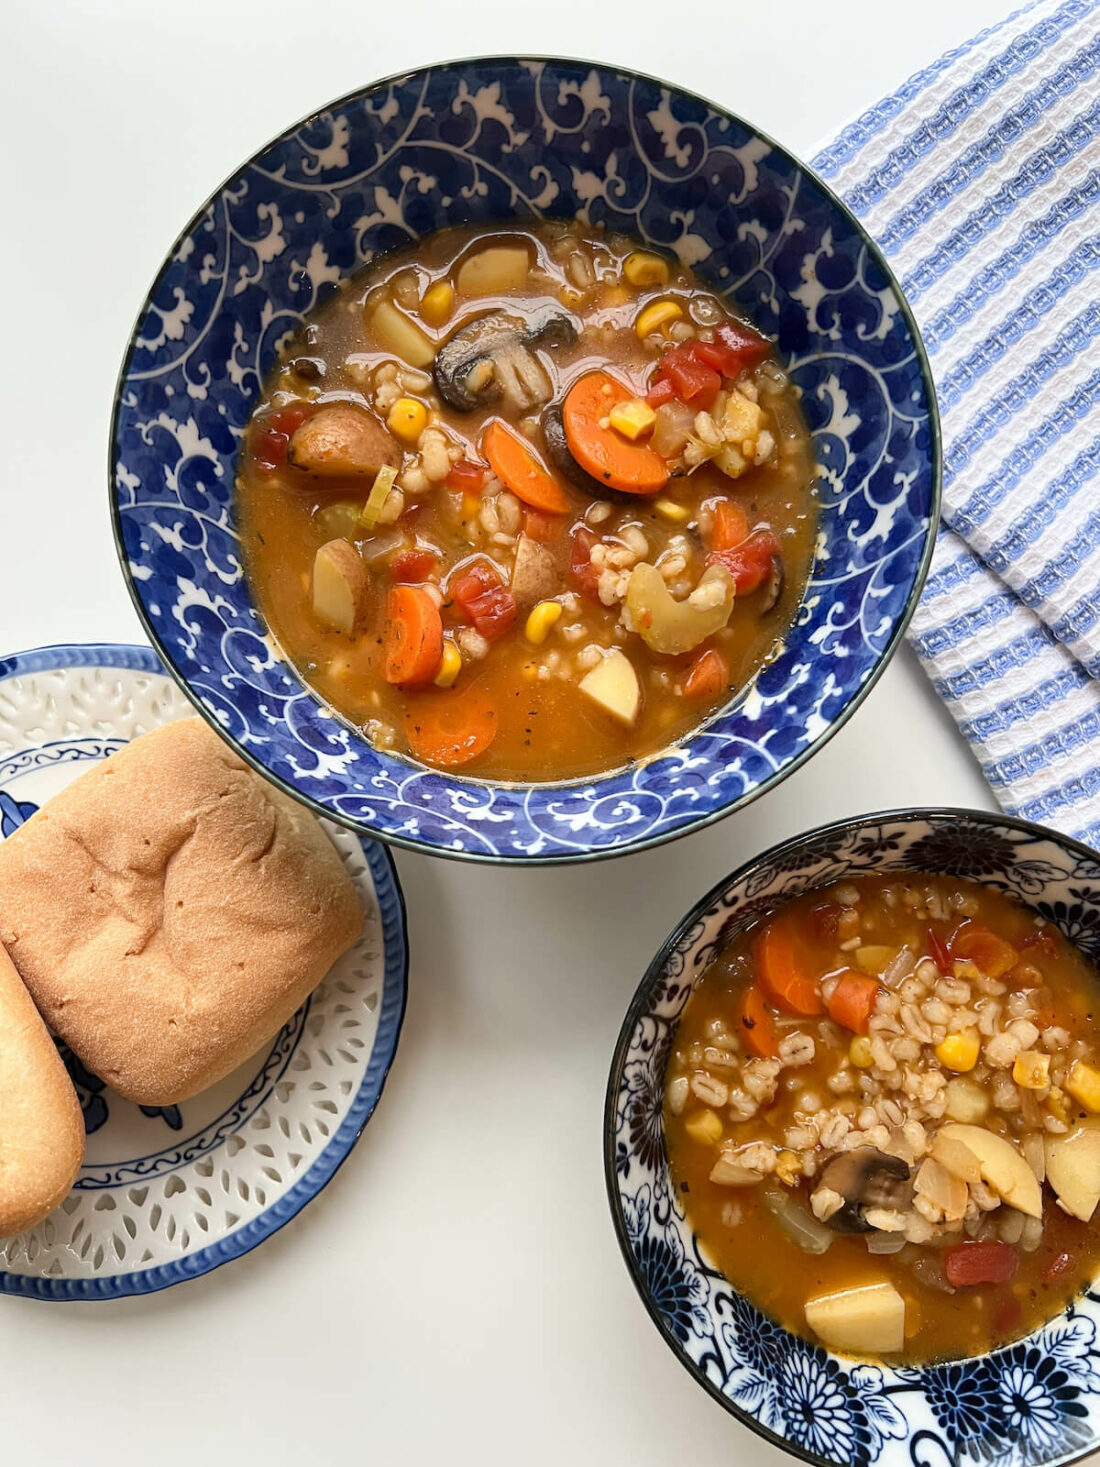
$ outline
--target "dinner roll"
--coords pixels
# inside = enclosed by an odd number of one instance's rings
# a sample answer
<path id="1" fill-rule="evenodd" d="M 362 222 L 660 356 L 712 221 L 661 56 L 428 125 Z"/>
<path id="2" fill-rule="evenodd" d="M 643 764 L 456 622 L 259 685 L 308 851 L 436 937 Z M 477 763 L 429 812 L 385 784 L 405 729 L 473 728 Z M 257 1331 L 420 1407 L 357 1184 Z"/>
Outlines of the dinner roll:
<path id="1" fill-rule="evenodd" d="M 248 768 L 203 721 L 188 718 L 143 735 L 75 781 L 0 845 L 0 935 L 42 1015 L 88 1067 L 122 1095 L 143 1105 L 162 1106 L 184 1100 L 220 1079 L 274 1036 L 359 935 L 364 917 L 358 894 L 336 850 L 315 817 Z"/>
<path id="2" fill-rule="evenodd" d="M 85 1134 L 79 1101 L 53 1042 L 9 957 L 0 947 L 0 1236 L 10 1236 L 29 1228 L 49 1214 L 69 1192 L 83 1161 Z"/>

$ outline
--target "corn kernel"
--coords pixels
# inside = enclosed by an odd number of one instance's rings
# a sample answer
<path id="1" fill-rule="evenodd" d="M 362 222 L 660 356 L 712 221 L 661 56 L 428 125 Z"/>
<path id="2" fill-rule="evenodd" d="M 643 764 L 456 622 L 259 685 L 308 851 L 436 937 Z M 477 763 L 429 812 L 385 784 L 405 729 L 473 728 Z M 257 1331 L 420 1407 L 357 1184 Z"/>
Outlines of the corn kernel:
<path id="1" fill-rule="evenodd" d="M 723 1138 L 723 1127 L 721 1119 L 714 1110 L 706 1109 L 691 1117 L 685 1124 L 685 1130 L 694 1139 L 704 1144 L 715 1145 Z"/>
<path id="2" fill-rule="evenodd" d="M 393 404 L 387 416 L 387 425 L 396 438 L 407 444 L 415 444 L 428 424 L 428 413 L 424 404 L 413 398 L 401 397 Z"/>
<path id="3" fill-rule="evenodd" d="M 665 299 L 654 302 L 643 308 L 636 319 L 635 330 L 638 337 L 643 340 L 654 332 L 663 331 L 674 322 L 682 318 L 683 310 L 675 300 Z"/>
<path id="4" fill-rule="evenodd" d="M 789 1150 L 781 1150 L 776 1157 L 775 1173 L 781 1183 L 788 1187 L 794 1187 L 798 1185 L 802 1175 L 802 1167 L 801 1160 L 797 1153 Z"/>
<path id="5" fill-rule="evenodd" d="M 634 287 L 657 286 L 667 284 L 669 277 L 669 268 L 666 261 L 653 253 L 642 251 L 636 251 L 627 256 L 623 265 L 623 274 L 629 283 Z"/>
<path id="6" fill-rule="evenodd" d="M 609 285 L 603 289 L 600 299 L 600 304 L 606 308 L 614 308 L 626 304 L 631 298 L 630 292 L 624 287 L 620 285 Z"/>
<path id="7" fill-rule="evenodd" d="M 478 517 L 480 509 L 480 501 L 477 495 L 467 492 L 462 495 L 462 517 L 463 521 L 469 521 Z"/>
<path id="8" fill-rule="evenodd" d="M 440 667 L 434 679 L 434 684 L 441 688 L 450 688 L 456 680 L 462 666 L 462 657 L 456 644 L 450 640 L 445 640 Z"/>
<path id="9" fill-rule="evenodd" d="M 1050 1056 L 1036 1051 L 1027 1051 L 1019 1054 L 1014 1061 L 1013 1070 L 1013 1081 L 1024 1089 L 1039 1090 L 1045 1089 L 1049 1082 Z"/>
<path id="10" fill-rule="evenodd" d="M 665 496 L 661 496 L 653 502 L 653 509 L 656 514 L 670 523 L 681 524 L 685 523 L 691 518 L 691 511 L 686 507 Z"/>
<path id="11" fill-rule="evenodd" d="M 1070 1117 L 1069 1109 L 1066 1103 L 1065 1093 L 1061 1088 L 1053 1086 L 1045 1104 L 1053 1117 L 1064 1124 L 1068 1124 Z"/>
<path id="12" fill-rule="evenodd" d="M 455 291 L 448 281 L 438 281 L 429 288 L 421 301 L 420 314 L 430 326 L 439 327 L 448 319 L 454 307 Z"/>
<path id="13" fill-rule="evenodd" d="M 537 604 L 528 615 L 525 626 L 525 635 L 530 644 L 539 645 L 545 641 L 551 629 L 561 616 L 564 609 L 559 601 L 547 600 Z"/>
<path id="14" fill-rule="evenodd" d="M 962 1073 L 972 1070 L 977 1062 L 980 1050 L 979 1036 L 973 1030 L 957 1034 L 949 1034 L 935 1049 L 936 1056 L 944 1067 L 957 1073 Z"/>
<path id="15" fill-rule="evenodd" d="M 861 1069 L 869 1069 L 874 1064 L 870 1039 L 865 1036 L 857 1036 L 852 1039 L 849 1048 L 849 1059 L 854 1066 Z"/>
<path id="16" fill-rule="evenodd" d="M 1091 1113 L 1100 1113 L 1100 1071 L 1079 1058 L 1074 1064 L 1066 1081 L 1065 1088 L 1073 1099 Z"/>
<path id="17" fill-rule="evenodd" d="M 638 440 L 652 431 L 656 421 L 655 411 L 643 399 L 637 398 L 615 404 L 610 411 L 609 418 L 610 426 L 631 441 Z"/>

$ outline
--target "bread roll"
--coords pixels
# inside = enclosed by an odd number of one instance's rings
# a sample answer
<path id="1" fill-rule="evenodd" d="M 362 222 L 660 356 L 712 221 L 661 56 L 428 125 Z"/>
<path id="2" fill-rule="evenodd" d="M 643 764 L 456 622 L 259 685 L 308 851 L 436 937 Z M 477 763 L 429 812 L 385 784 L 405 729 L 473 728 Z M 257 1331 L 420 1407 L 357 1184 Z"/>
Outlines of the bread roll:
<path id="1" fill-rule="evenodd" d="M 7 1237 L 29 1228 L 47 1216 L 68 1195 L 84 1157 L 85 1132 L 79 1101 L 57 1051 L 10 959 L 0 948 L 0 1236 Z"/>
<path id="2" fill-rule="evenodd" d="M 162 1106 L 179 1102 L 217 1081 L 271 1039 L 356 939 L 364 919 L 358 894 L 335 848 L 314 816 L 255 774 L 199 719 L 186 719 L 143 735 L 74 782 L 0 845 L 0 935 L 42 1016 L 89 1068 L 122 1095 L 143 1105 Z"/>

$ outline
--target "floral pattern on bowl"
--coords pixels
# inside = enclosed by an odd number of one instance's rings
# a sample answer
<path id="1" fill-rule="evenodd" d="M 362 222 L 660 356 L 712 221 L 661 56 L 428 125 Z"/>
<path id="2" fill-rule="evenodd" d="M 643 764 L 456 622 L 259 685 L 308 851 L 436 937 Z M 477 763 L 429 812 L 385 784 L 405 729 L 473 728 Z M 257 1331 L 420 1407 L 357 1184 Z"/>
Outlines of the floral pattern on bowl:
<path id="1" fill-rule="evenodd" d="M 810 1462 L 865 1467 L 958 1467 L 981 1463 L 1001 1467 L 1062 1463 L 1100 1445 L 1100 1296 L 1091 1289 L 1036 1333 L 989 1355 L 933 1366 L 892 1368 L 844 1359 L 783 1329 L 710 1266 L 670 1184 L 662 1124 L 664 1075 L 678 1020 L 692 991 L 716 953 L 755 915 L 808 889 L 866 871 L 940 872 L 981 881 L 1022 898 L 1100 965 L 1100 856 L 1066 837 L 1005 816 L 948 810 L 887 813 L 837 824 L 784 843 L 740 868 L 706 896 L 666 942 L 638 989 L 619 1038 L 610 1076 L 605 1123 L 605 1170 L 614 1223 L 629 1269 L 650 1314 L 682 1364 L 729 1410 L 781 1447 Z"/>
<path id="2" fill-rule="evenodd" d="M 912 319 L 884 260 L 851 215 L 802 164 L 743 120 L 651 78 L 586 63 L 498 58 L 432 67 L 366 87 L 281 135 L 224 183 L 177 240 L 141 310 L 122 370 L 112 427 L 111 494 L 119 554 L 140 614 L 164 660 L 202 711 L 258 768 L 329 817 L 398 844 L 479 859 L 572 860 L 635 849 L 706 824 L 760 793 L 800 763 L 850 715 L 896 647 L 923 582 L 937 517 L 940 471 L 938 431 L 929 371 Z M 434 771 L 373 747 L 305 690 L 267 635 L 245 581 L 234 523 L 234 465 L 243 428 L 279 345 L 336 285 L 379 252 L 446 225 L 534 216 L 566 216 L 628 232 L 676 254 L 777 340 L 815 434 L 822 514 L 819 558 L 794 628 L 756 682 L 692 737 L 653 760 L 597 778 L 537 786 L 503 785 Z"/>

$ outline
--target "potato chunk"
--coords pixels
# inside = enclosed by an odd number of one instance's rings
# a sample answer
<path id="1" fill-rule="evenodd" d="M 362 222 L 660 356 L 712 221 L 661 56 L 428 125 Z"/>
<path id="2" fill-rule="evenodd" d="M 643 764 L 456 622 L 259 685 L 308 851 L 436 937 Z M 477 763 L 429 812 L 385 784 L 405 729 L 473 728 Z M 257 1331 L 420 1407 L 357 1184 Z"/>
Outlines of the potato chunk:
<path id="1" fill-rule="evenodd" d="M 641 703 L 641 690 L 634 667 L 622 651 L 613 648 L 581 681 L 579 687 L 588 697 L 625 725 L 631 726 L 636 722 Z"/>
<path id="2" fill-rule="evenodd" d="M 352 632 L 364 609 L 369 585 L 367 569 L 360 555 L 349 542 L 341 538 L 329 541 L 316 551 L 313 569 L 313 608 L 316 615 L 329 626 L 346 634 Z"/>
<path id="3" fill-rule="evenodd" d="M 519 245 L 488 246 L 466 257 L 458 271 L 456 283 L 459 294 L 468 297 L 499 294 L 525 286 L 530 267 L 530 257 L 526 247 Z"/>
<path id="4" fill-rule="evenodd" d="M 900 1352 L 904 1346 L 905 1305 L 903 1297 L 890 1283 L 882 1282 L 843 1290 L 807 1300 L 805 1310 L 806 1323 L 825 1344 L 839 1351 L 857 1355 L 875 1355 Z"/>
<path id="5" fill-rule="evenodd" d="M 324 405 L 297 429 L 289 441 L 288 458 L 293 467 L 321 477 L 375 476 L 383 465 L 398 468 L 402 462 L 402 451 L 392 436 L 374 416 L 358 405 L 349 402 Z"/>
<path id="6" fill-rule="evenodd" d="M 544 546 L 526 535 L 521 534 L 517 542 L 516 554 L 511 579 L 511 591 L 519 607 L 528 608 L 540 601 L 554 596 L 559 589 L 558 578 L 553 557 Z"/>
<path id="7" fill-rule="evenodd" d="M 1064 1211 L 1086 1222 L 1090 1221 L 1100 1201 L 1100 1120 L 1087 1120 L 1071 1133 L 1061 1136 L 1046 1136 L 1045 1141 L 1046 1176 Z"/>
<path id="8" fill-rule="evenodd" d="M 1030 1217 L 1042 1218 L 1041 1188 L 1035 1175 L 1022 1153 L 1008 1140 L 980 1126 L 951 1124 L 941 1128 L 940 1133 L 945 1139 L 961 1142 L 978 1160 L 983 1180 L 1001 1196 L 1002 1200 Z"/>

